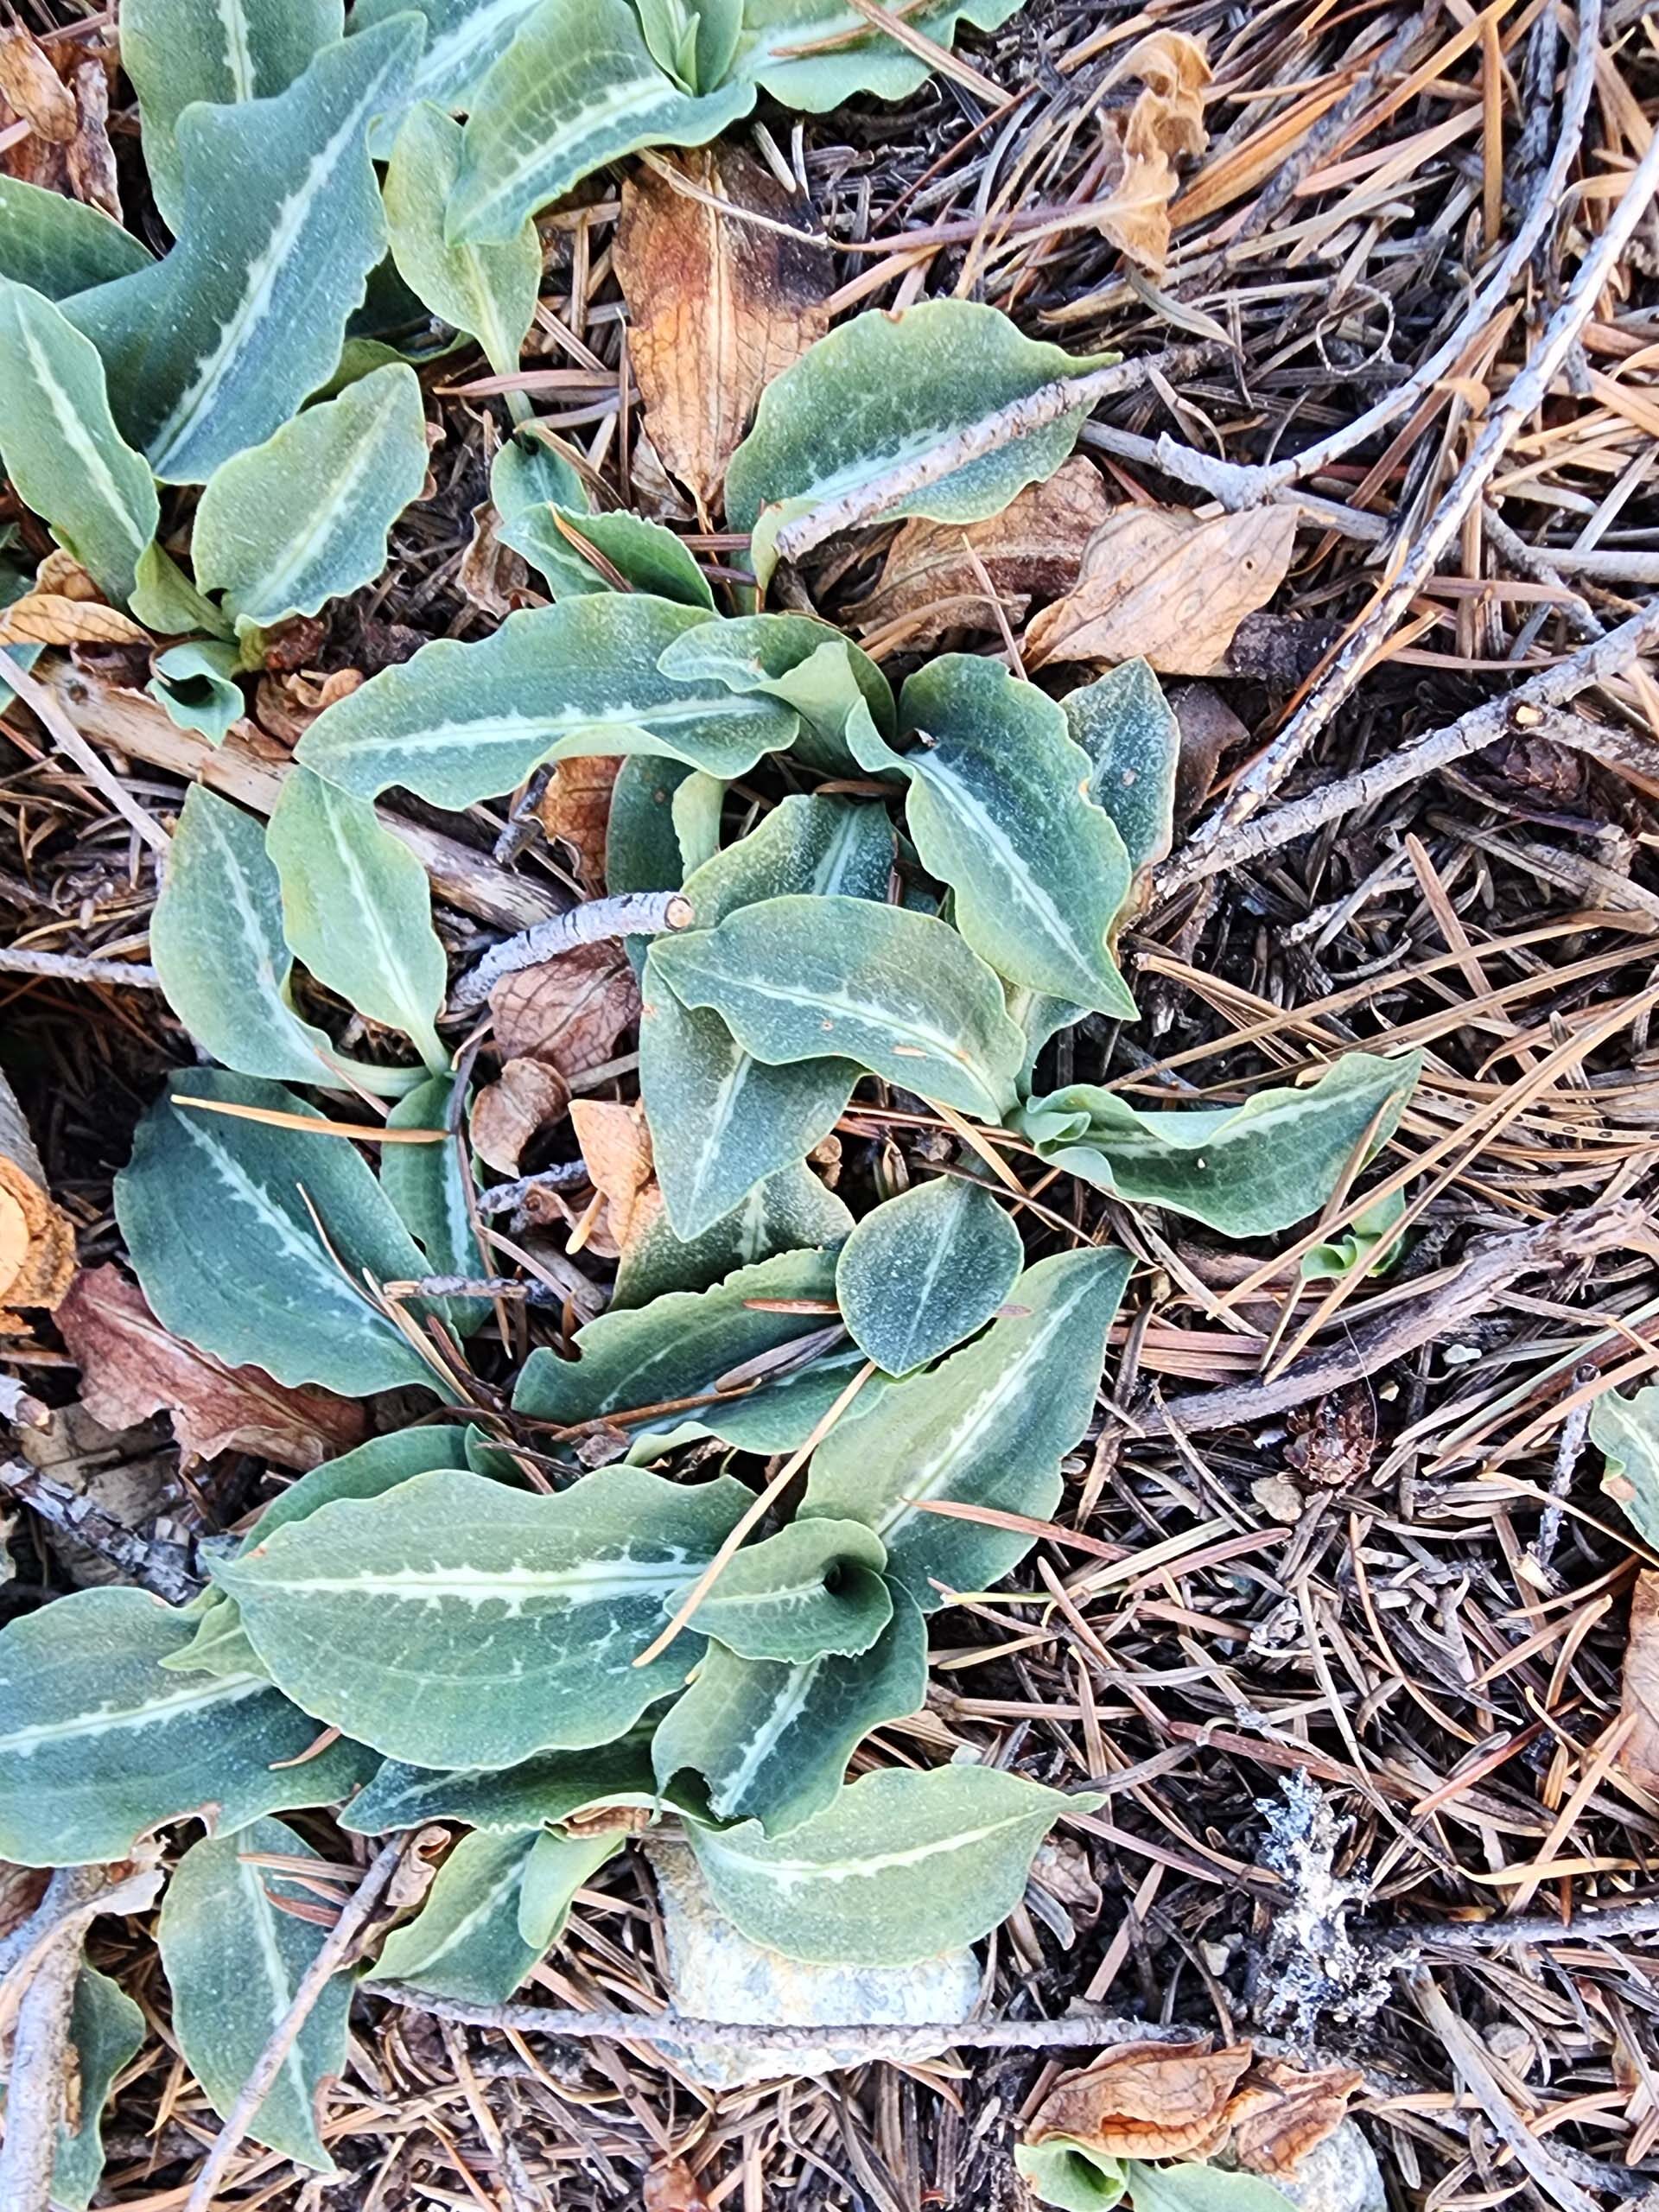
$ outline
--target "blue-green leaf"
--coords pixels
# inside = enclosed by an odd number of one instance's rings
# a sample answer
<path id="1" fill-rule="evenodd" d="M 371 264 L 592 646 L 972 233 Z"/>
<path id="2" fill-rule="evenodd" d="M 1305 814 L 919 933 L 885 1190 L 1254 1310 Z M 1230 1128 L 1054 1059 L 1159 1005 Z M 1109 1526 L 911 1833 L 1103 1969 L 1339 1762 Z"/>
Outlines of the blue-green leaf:
<path id="1" fill-rule="evenodd" d="M 837 1297 L 849 1330 L 868 1357 L 887 1373 L 899 1376 L 926 1364 L 983 1327 L 1008 1298 L 1024 1261 L 1022 1240 L 1004 1207 L 987 1187 L 952 1177 L 926 1182 L 879 1205 L 860 1221 L 840 1253 L 836 1274 Z"/>

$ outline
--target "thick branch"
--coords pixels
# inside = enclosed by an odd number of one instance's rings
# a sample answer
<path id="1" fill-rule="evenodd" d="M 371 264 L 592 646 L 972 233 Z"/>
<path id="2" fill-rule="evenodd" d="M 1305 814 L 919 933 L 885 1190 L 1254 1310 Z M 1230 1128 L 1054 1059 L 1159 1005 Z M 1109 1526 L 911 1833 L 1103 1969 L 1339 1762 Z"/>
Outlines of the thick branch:
<path id="1" fill-rule="evenodd" d="M 474 1012 L 486 1003 L 493 988 L 507 976 L 537 965 L 581 946 L 632 935 L 656 934 L 688 928 L 695 917 L 691 902 L 678 892 L 641 892 L 588 901 L 493 947 L 451 990 L 450 1010 L 458 1015 Z"/>

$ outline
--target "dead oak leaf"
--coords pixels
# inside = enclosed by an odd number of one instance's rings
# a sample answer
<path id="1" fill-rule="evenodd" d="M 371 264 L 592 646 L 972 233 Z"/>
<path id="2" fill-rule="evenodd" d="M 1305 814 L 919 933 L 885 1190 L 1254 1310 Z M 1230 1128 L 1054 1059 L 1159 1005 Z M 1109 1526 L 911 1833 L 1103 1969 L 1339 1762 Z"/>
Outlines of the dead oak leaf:
<path id="1" fill-rule="evenodd" d="M 826 330 L 834 266 L 828 249 L 725 213 L 715 201 L 799 227 L 804 210 L 756 160 L 736 149 L 723 148 L 660 162 L 625 181 L 614 248 L 615 266 L 629 313 L 629 356 L 644 399 L 649 435 L 664 464 L 691 490 L 707 515 L 717 503 L 728 466 L 762 390 Z M 677 188 L 665 172 L 672 167 L 701 196 Z"/>
<path id="2" fill-rule="evenodd" d="M 1188 2155 L 1217 2145 L 1230 2097 L 1250 2064 L 1251 2047 L 1244 2044 L 1214 2051 L 1190 2044 L 1128 2044 L 1111 2051 L 1084 2071 L 1065 2077 L 1051 2091 L 1027 2126 L 1027 2139 L 1034 2145 L 1056 2135 L 1080 2143 L 1103 2157 L 1160 2158 Z"/>
<path id="3" fill-rule="evenodd" d="M 909 650 L 928 649 L 954 628 L 990 632 L 999 626 L 982 579 L 987 575 L 1011 624 L 1021 622 L 1033 600 L 1052 600 L 1076 585 L 1088 543 L 1114 511 L 1100 474 L 1088 460 L 1074 455 L 1050 480 L 1027 487 L 999 514 L 965 527 L 917 519 L 906 522 L 892 543 L 874 590 L 848 614 L 867 638 L 879 630 L 889 632 L 888 644 Z"/>
<path id="4" fill-rule="evenodd" d="M 1363 2075 L 1357 2070 L 1336 2068 L 1306 2069 L 1279 2059 L 1263 2058 L 1255 2064 L 1228 2106 L 1225 2115 L 1232 2150 L 1241 2167 L 1271 2177 L 1292 2173 L 1310 2152 L 1332 2134 L 1346 2118 L 1350 2100 L 1363 2085 Z"/>
<path id="5" fill-rule="evenodd" d="M 1623 1673 L 1621 1721 L 1630 1728 L 1617 1758 L 1620 1770 L 1647 1792 L 1659 1796 L 1659 1572 L 1645 1569 L 1637 1574 L 1632 1594 L 1628 1638 Z"/>
<path id="6" fill-rule="evenodd" d="M 255 1367 L 232 1368 L 173 1336 L 153 1314 L 139 1288 L 108 1263 L 78 1273 L 57 1313 L 58 1325 L 82 1376 L 81 1402 L 92 1417 L 111 1430 L 130 1429 L 159 1411 L 168 1413 L 186 1464 L 230 1450 L 247 1452 L 303 1472 L 362 1442 L 367 1427 L 361 1406 L 318 1387 L 284 1387 Z"/>
<path id="7" fill-rule="evenodd" d="M 1224 671 L 1227 649 L 1242 619 L 1266 605 L 1285 577 L 1294 550 L 1297 511 L 1293 505 L 1265 505 L 1201 519 L 1185 510 L 1137 506 L 1122 507 L 1096 532 L 1086 550 L 1076 590 L 1035 616 L 1027 632 L 1025 654 L 1029 667 L 1084 659 L 1114 664 L 1141 655 L 1160 673 L 1201 676 Z"/>
<path id="8" fill-rule="evenodd" d="M 549 841 L 567 847 L 573 857 L 577 881 L 591 895 L 599 895 L 605 888 L 605 847 L 614 785 L 622 765 L 622 756 L 592 755 L 557 762 L 537 804 L 536 815 Z"/>
<path id="9" fill-rule="evenodd" d="M 491 994 L 498 1045 L 504 1059 L 529 1058 L 543 1063 L 572 1083 L 607 1062 L 619 1035 L 640 1018 L 639 990 L 621 944 L 609 941 L 576 948 L 556 959 L 505 977 Z"/>
<path id="10" fill-rule="evenodd" d="M 470 1127 L 473 1147 L 488 1165 L 505 1175 L 518 1175 L 523 1154 L 539 1134 L 563 1116 L 569 1103 L 569 1086 L 556 1070 L 533 1058 L 505 1058 L 499 1079 L 477 1093 L 471 1109 Z"/>

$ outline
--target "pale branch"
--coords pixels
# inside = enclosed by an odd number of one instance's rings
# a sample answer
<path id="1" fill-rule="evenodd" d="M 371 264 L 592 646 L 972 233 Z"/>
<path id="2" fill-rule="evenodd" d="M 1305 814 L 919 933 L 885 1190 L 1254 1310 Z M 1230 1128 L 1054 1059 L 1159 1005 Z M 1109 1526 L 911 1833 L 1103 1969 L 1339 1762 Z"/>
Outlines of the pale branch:
<path id="1" fill-rule="evenodd" d="M 0 948 L 0 971 L 73 982 L 101 982 L 151 990 L 161 988 L 159 976 L 152 966 L 143 963 L 82 955 L 12 946 Z"/>
<path id="2" fill-rule="evenodd" d="M 691 902 L 677 891 L 634 893 L 588 901 L 495 946 L 453 986 L 449 1010 L 455 1014 L 470 1014 L 486 1003 L 493 987 L 506 976 L 542 963 L 579 947 L 631 935 L 657 934 L 689 928 L 695 917 Z"/>
<path id="3" fill-rule="evenodd" d="M 47 1902 L 60 1913 L 17 2005 L 0 2157 L 0 2203 L 10 2212 L 48 2212 L 60 2123 L 65 2116 L 69 2027 L 87 1916 L 79 1908 L 105 1887 L 104 1872 L 95 1866 L 61 1869 L 54 1875 Z"/>
<path id="4" fill-rule="evenodd" d="M 1200 849 L 1192 845 L 1157 874 L 1156 888 L 1160 899 L 1171 898 L 1199 880 L 1253 861 L 1509 735 L 1541 733 L 1618 764 L 1636 766 L 1624 734 L 1572 717 L 1558 717 L 1544 728 L 1548 711 L 1630 666 L 1649 647 L 1659 643 L 1659 599 L 1649 607 L 1571 656 L 1535 673 L 1512 690 L 1470 710 L 1450 724 L 1410 741 L 1360 771 L 1258 814 Z"/>
<path id="5" fill-rule="evenodd" d="M 1347 639 L 1282 730 L 1235 780 L 1223 804 L 1192 841 L 1187 855 L 1194 860 L 1269 798 L 1344 701 L 1456 537 L 1522 426 L 1541 407 L 1659 187 L 1659 135 L 1655 135 L 1601 234 L 1582 263 L 1519 376 L 1490 409 L 1473 447 L 1393 579 Z"/>
<path id="6" fill-rule="evenodd" d="M 476 1195 L 477 1211 L 487 1217 L 518 1208 L 539 1190 L 567 1190 L 588 1184 L 591 1179 L 586 1162 L 581 1159 L 556 1164 L 536 1173 L 479 1192 Z"/>
<path id="7" fill-rule="evenodd" d="M 1152 1403 L 1133 1408 L 1136 1432 L 1142 1436 L 1188 1435 L 1261 1422 L 1362 1380 L 1461 1325 L 1489 1313 L 1497 1294 L 1525 1274 L 1630 1245 L 1645 1225 L 1644 1210 L 1629 1201 L 1567 1214 L 1532 1227 L 1477 1240 L 1456 1274 L 1414 1301 L 1390 1308 L 1373 1321 L 1344 1328 L 1340 1340 L 1299 1362 L 1274 1380 L 1242 1382 L 1228 1388 L 1185 1394 L 1166 1404 Z"/>
<path id="8" fill-rule="evenodd" d="M 171 1604 L 186 1604 L 200 1593 L 204 1582 L 194 1572 L 189 1543 L 160 1535 L 147 1537 L 123 1524 L 95 1499 L 23 1461 L 0 1461 L 0 1492 L 10 1492 L 62 1535 L 98 1553 L 127 1581 Z"/>
<path id="9" fill-rule="evenodd" d="M 347 1962 L 349 1954 L 418 1831 L 397 1835 L 380 1849 L 302 1976 L 293 1999 L 242 2088 L 191 2188 L 183 2212 L 208 2212 L 230 2160 L 247 2134 L 297 2037 L 333 1975 Z"/>
<path id="10" fill-rule="evenodd" d="M 1224 357 L 1228 349 L 1211 340 L 1112 365 L 1077 377 L 1057 378 L 883 474 L 822 502 L 779 530 L 775 544 L 779 560 L 793 562 L 830 538 L 880 519 L 899 505 L 973 461 L 1072 414 L 1086 412 L 1102 400 L 1139 387 L 1157 373 L 1175 380 Z"/>
<path id="11" fill-rule="evenodd" d="M 56 696 L 7 652 L 0 649 L 0 683 L 11 690 L 32 712 L 59 747 L 75 764 L 142 839 L 163 858 L 171 844 L 168 834 L 133 797 L 118 775 L 88 742 Z"/>

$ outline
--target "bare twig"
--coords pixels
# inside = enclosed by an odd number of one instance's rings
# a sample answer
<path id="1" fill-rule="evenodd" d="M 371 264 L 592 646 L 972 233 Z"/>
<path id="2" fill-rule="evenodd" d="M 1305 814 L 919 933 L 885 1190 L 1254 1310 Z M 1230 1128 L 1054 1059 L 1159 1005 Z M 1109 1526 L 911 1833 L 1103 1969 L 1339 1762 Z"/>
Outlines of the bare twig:
<path id="1" fill-rule="evenodd" d="M 60 1869 L 54 1877 L 47 1901 L 60 1913 L 18 2005 L 6 2104 L 4 2140 L 0 2145 L 0 2203 L 10 2212 L 48 2212 L 59 2125 L 64 2115 L 68 2031 L 87 1914 L 79 1908 L 107 1886 L 100 1866 Z"/>
<path id="2" fill-rule="evenodd" d="M 334 1974 L 340 1970 L 418 1831 L 396 1836 L 379 1851 L 302 1977 L 293 1999 L 242 2088 L 192 2187 L 183 2212 L 207 2212 L 230 2160 L 247 2133 L 296 2040 Z"/>
<path id="3" fill-rule="evenodd" d="M 73 982 L 105 982 L 152 990 L 160 988 L 160 980 L 154 967 L 144 963 L 13 946 L 0 948 L 0 970 Z"/>
<path id="4" fill-rule="evenodd" d="M 1192 841 L 1188 856 L 1196 859 L 1271 796 L 1344 700 L 1459 530 L 1522 425 L 1541 406 L 1659 186 L 1659 134 L 1655 135 L 1596 244 L 1582 262 L 1566 296 L 1517 378 L 1490 410 L 1476 443 L 1394 578 L 1348 639 L 1287 726 L 1236 780 L 1222 806 Z"/>
<path id="5" fill-rule="evenodd" d="M 1416 1301 L 1389 1310 L 1374 1322 L 1345 1331 L 1340 1341 L 1297 1363 L 1275 1379 L 1183 1395 L 1168 1404 L 1135 1408 L 1136 1424 L 1143 1435 L 1189 1434 L 1259 1422 L 1360 1380 L 1489 1310 L 1495 1294 L 1523 1274 L 1629 1245 L 1645 1221 L 1642 1207 L 1629 1202 L 1572 1212 L 1529 1228 L 1478 1241 L 1457 1275 Z"/>
<path id="6" fill-rule="evenodd" d="M 1197 881 L 1254 860 L 1524 728 L 1593 752 L 1603 735 L 1599 726 L 1573 721 L 1573 734 L 1561 723 L 1527 721 L 1528 712 L 1555 707 L 1629 666 L 1659 639 L 1659 601 L 1567 658 L 1538 672 L 1513 690 L 1484 703 L 1440 730 L 1427 734 L 1358 772 L 1234 827 L 1201 849 L 1192 844 L 1158 874 L 1159 895 L 1171 897 Z M 1622 733 L 1605 731 L 1609 748 L 1623 744 Z"/>
<path id="7" fill-rule="evenodd" d="M 478 1192 L 475 1202 L 480 1214 L 487 1217 L 518 1208 L 537 1190 L 566 1190 L 588 1184 L 591 1178 L 584 1160 L 564 1162 Z"/>
<path id="8" fill-rule="evenodd" d="M 117 1568 L 124 1579 L 171 1604 L 186 1604 L 203 1588 L 203 1580 L 194 1572 L 189 1546 L 160 1535 L 147 1538 L 124 1525 L 92 1497 L 22 1461 L 0 1461 L 0 1491 L 9 1491 L 61 1534 L 89 1547 Z"/>
<path id="9" fill-rule="evenodd" d="M 59 747 L 88 778 L 145 843 L 164 857 L 171 843 L 168 834 L 138 802 L 77 728 L 57 698 L 4 651 L 0 651 L 0 678 L 30 709 Z"/>
<path id="10" fill-rule="evenodd" d="M 635 934 L 655 934 L 689 928 L 696 915 L 692 904 L 678 892 L 642 892 L 588 901 L 497 945 L 454 985 L 451 994 L 451 1011 L 458 1014 L 473 1012 L 486 1003 L 494 985 L 507 976 L 539 964 L 582 945 Z"/>

